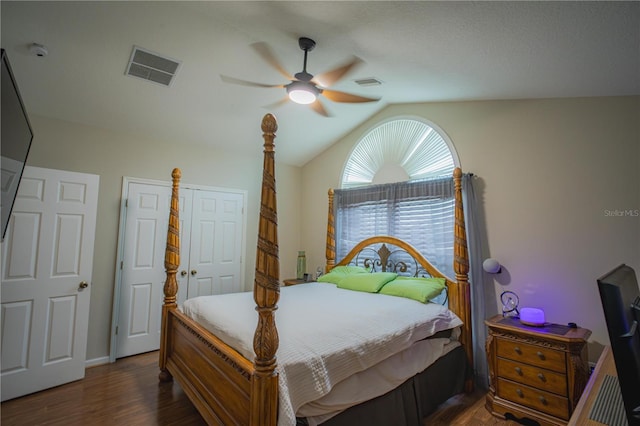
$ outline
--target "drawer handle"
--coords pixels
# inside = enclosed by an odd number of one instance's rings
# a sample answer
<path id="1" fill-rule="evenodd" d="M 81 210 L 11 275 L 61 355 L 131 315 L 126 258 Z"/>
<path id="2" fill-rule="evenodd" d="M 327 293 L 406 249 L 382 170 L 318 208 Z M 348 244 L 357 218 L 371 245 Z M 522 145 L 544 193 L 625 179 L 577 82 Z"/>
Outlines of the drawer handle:
<path id="1" fill-rule="evenodd" d="M 521 351 L 520 347 L 516 347 L 518 346 L 514 347 L 514 351 L 518 354 L 522 354 L 522 349 Z"/>
<path id="2" fill-rule="evenodd" d="M 536 354 L 541 360 L 545 360 L 545 356 L 542 352 L 538 351 Z"/>
<path id="3" fill-rule="evenodd" d="M 522 371 L 520 367 L 515 367 L 515 370 L 518 375 L 522 376 Z"/>
<path id="4" fill-rule="evenodd" d="M 544 396 L 538 396 L 539 400 L 543 405 L 547 405 L 547 402 Z"/>
<path id="5" fill-rule="evenodd" d="M 523 396 L 524 398 L 524 395 L 521 389 L 518 388 L 517 390 L 516 388 L 516 392 L 518 396 L 522 398 Z"/>
<path id="6" fill-rule="evenodd" d="M 546 382 L 546 378 L 543 373 L 538 373 L 537 377 L 541 380 L 541 381 Z"/>

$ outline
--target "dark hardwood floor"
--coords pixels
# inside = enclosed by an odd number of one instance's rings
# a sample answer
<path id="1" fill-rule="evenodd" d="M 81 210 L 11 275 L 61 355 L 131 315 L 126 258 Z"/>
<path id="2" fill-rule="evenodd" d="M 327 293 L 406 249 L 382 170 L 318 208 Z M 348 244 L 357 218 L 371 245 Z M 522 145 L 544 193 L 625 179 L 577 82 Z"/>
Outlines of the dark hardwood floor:
<path id="1" fill-rule="evenodd" d="M 157 351 L 117 360 L 116 363 L 89 368 L 86 372 L 86 377 L 82 380 L 2 403 L 0 407 L 2 426 L 49 425 L 123 425 L 166 426 L 170 425 L 195 426 L 206 425 L 177 383 L 158 383 Z M 485 425 L 510 426 L 516 423 L 495 418 L 484 409 L 484 394 L 479 391 L 468 395 L 456 396 L 442 405 L 438 411 L 425 420 L 425 425 Z"/>

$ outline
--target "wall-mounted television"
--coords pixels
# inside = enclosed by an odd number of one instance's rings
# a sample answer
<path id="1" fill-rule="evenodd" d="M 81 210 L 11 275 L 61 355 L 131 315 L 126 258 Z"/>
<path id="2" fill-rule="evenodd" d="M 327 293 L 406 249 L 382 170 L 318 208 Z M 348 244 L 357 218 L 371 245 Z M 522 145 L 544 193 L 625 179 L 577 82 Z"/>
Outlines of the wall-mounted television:
<path id="1" fill-rule="evenodd" d="M 2 59 L 0 83 L 1 110 L 0 127 L 1 187 L 1 197 L 0 204 L 2 241 L 5 236 L 8 227 L 15 198 L 33 138 L 33 132 L 13 73 L 5 50 L 1 49 L 1 55 Z"/>
<path id="2" fill-rule="evenodd" d="M 615 364 L 626 415 L 629 426 L 640 426 L 640 290 L 635 272 L 632 267 L 622 264 L 598 279 L 597 281 Z"/>

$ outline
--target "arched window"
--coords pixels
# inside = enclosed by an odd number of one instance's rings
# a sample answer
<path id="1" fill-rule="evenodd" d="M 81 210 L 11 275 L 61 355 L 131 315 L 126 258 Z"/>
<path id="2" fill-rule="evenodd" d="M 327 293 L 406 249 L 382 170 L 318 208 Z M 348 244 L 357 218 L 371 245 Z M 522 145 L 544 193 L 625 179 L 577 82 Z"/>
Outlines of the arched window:
<path id="1" fill-rule="evenodd" d="M 394 118 L 380 124 L 365 134 L 355 146 L 346 163 L 342 174 L 341 189 L 349 188 L 374 184 L 427 179 L 452 174 L 453 170 L 459 163 L 458 159 L 452 144 L 444 132 L 439 129 L 433 124 L 417 118 Z"/>
<path id="2" fill-rule="evenodd" d="M 397 118 L 382 123 L 371 130 L 357 143 L 347 161 L 343 172 L 341 189 L 335 191 L 336 245 L 338 258 L 342 257 L 359 241 L 375 235 L 392 235 L 407 241 L 424 254 L 445 275 L 453 278 L 453 244 L 454 196 L 452 174 L 459 161 L 447 136 L 434 125 L 419 119 Z"/>

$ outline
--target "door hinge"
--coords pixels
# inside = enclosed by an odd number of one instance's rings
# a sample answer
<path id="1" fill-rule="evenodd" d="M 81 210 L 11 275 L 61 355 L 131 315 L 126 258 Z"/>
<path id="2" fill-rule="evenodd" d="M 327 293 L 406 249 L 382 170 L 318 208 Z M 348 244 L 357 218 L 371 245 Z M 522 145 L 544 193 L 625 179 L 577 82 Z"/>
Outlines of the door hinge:
<path id="1" fill-rule="evenodd" d="M 122 271 L 123 267 L 123 261 L 121 261 L 120 264 L 120 268 Z"/>
<path id="2" fill-rule="evenodd" d="M 119 327 L 117 325 L 115 329 L 115 334 L 118 335 L 118 331 Z"/>
<path id="3" fill-rule="evenodd" d="M 129 198 L 125 199 L 125 207 L 128 208 L 128 199 Z"/>

